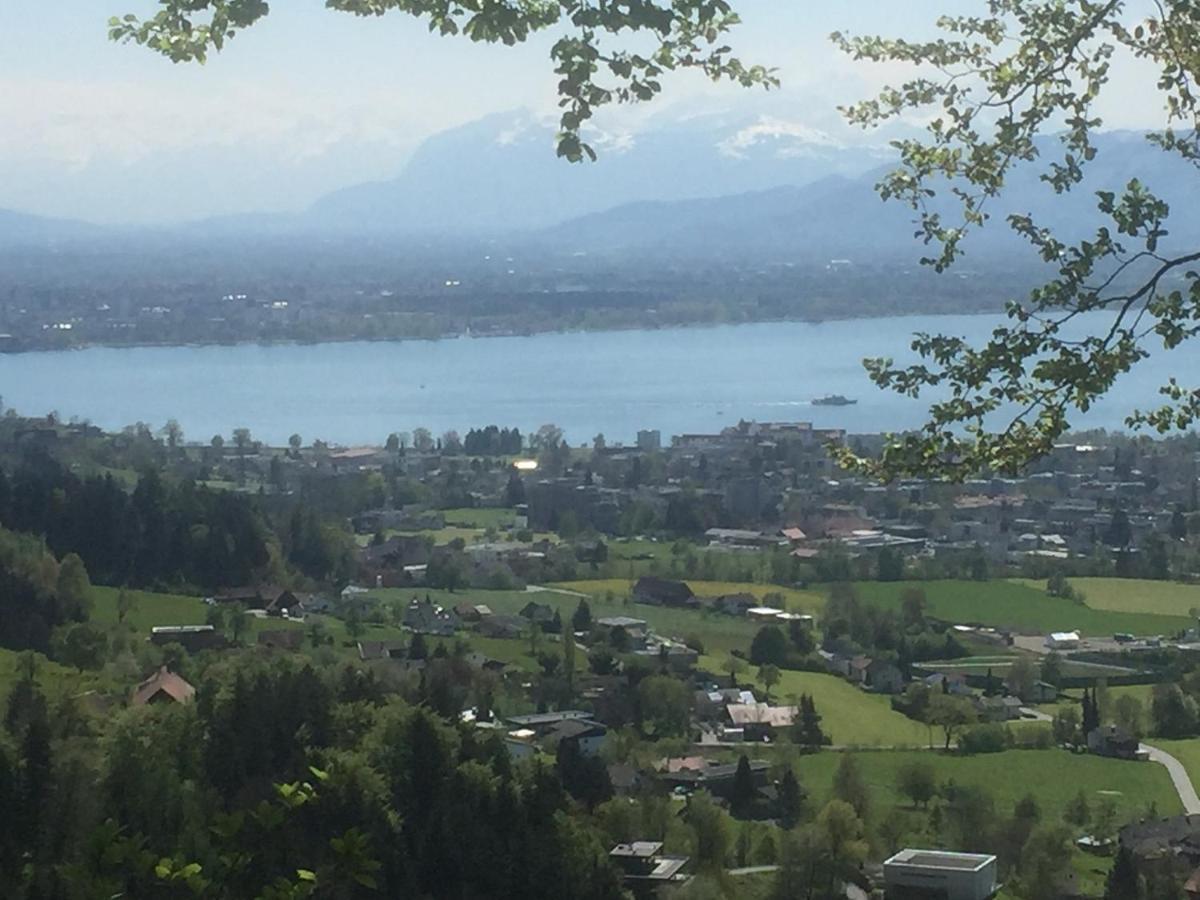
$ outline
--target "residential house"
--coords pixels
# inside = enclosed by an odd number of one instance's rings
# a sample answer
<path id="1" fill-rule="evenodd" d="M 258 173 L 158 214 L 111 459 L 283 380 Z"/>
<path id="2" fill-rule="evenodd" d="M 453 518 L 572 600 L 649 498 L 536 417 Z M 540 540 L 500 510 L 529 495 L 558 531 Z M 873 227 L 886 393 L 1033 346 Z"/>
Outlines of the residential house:
<path id="1" fill-rule="evenodd" d="M 794 547 L 799 545 L 807 540 L 807 536 L 803 530 L 793 526 L 781 529 L 780 535 Z"/>
<path id="2" fill-rule="evenodd" d="M 623 629 L 627 636 L 635 643 L 644 642 L 648 632 L 648 623 L 644 620 L 627 616 L 612 616 L 595 619 L 594 626 L 600 634 L 607 637 L 617 628 Z"/>
<path id="3" fill-rule="evenodd" d="M 194 699 L 196 691 L 192 685 L 176 673 L 170 671 L 164 665 L 154 674 L 139 684 L 135 689 L 131 698 L 131 705 L 136 706 L 156 705 L 162 703 L 186 703 Z"/>
<path id="4" fill-rule="evenodd" d="M 637 580 L 632 589 L 632 597 L 635 602 L 651 605 L 681 608 L 698 608 L 699 601 L 690 587 L 684 582 L 667 580 L 652 576 L 643 576 Z"/>
<path id="5" fill-rule="evenodd" d="M 695 667 L 699 660 L 699 652 L 681 642 L 658 636 L 653 636 L 646 641 L 644 646 L 633 651 L 635 655 L 647 659 L 654 659 L 664 663 L 673 670 L 680 672 L 686 672 Z"/>
<path id="6" fill-rule="evenodd" d="M 556 610 L 547 604 L 530 601 L 520 611 L 519 616 L 541 627 L 543 631 L 553 631 Z"/>
<path id="7" fill-rule="evenodd" d="M 559 745 L 566 743 L 574 745 L 582 757 L 589 758 L 598 756 L 607 738 L 607 728 L 602 724 L 589 719 L 567 719 L 554 724 L 542 736 L 543 744 L 548 751 L 556 751 Z"/>
<path id="8" fill-rule="evenodd" d="M 610 858 L 622 874 L 623 883 L 637 898 L 657 896 L 666 888 L 686 882 L 689 877 L 683 872 L 689 861 L 688 857 L 662 854 L 662 842 L 639 841 L 626 844 L 618 844 L 610 852 Z"/>
<path id="9" fill-rule="evenodd" d="M 1118 832 L 1118 844 L 1131 852 L 1140 860 L 1151 860 L 1162 857 L 1170 857 L 1182 859 L 1192 866 L 1200 866 L 1200 815 L 1190 814 L 1143 821 L 1125 826 Z"/>
<path id="10" fill-rule="evenodd" d="M 458 604 L 454 607 L 454 611 L 461 621 L 467 623 L 477 623 L 481 621 L 485 618 L 492 615 L 492 611 L 488 606 L 480 604 L 474 604 L 467 602 L 463 602 Z"/>
<path id="11" fill-rule="evenodd" d="M 493 615 L 481 620 L 478 624 L 477 628 L 480 634 L 486 637 L 495 638 L 514 639 L 522 637 L 528 629 L 528 623 L 520 617 L 501 615 Z"/>
<path id="12" fill-rule="evenodd" d="M 542 713 L 522 714 L 507 717 L 505 721 L 515 729 L 532 731 L 538 737 L 544 736 L 560 724 L 567 721 L 590 721 L 592 714 L 579 710 L 560 710 Z"/>
<path id="13" fill-rule="evenodd" d="M 1121 759 L 1132 760 L 1142 758 L 1139 741 L 1117 725 L 1102 725 L 1089 732 L 1087 736 L 1087 743 L 1089 752 L 1108 757 Z"/>
<path id="14" fill-rule="evenodd" d="M 798 713 L 797 706 L 772 706 L 766 703 L 754 703 L 752 704 L 729 704 L 725 709 L 730 724 L 736 729 L 742 729 L 746 741 L 770 740 L 777 730 L 791 727 Z"/>
<path id="15" fill-rule="evenodd" d="M 965 675 L 957 672 L 951 673 L 936 672 L 923 679 L 924 684 L 930 689 L 957 696 L 970 696 L 972 693 Z"/>
<path id="16" fill-rule="evenodd" d="M 702 789 L 721 799 L 728 800 L 731 795 L 738 763 L 715 763 L 699 757 L 664 760 L 654 778 L 667 789 L 687 793 Z M 749 764 L 755 787 L 764 788 L 768 786 L 769 763 L 763 760 L 750 760 Z"/>
<path id="17" fill-rule="evenodd" d="M 753 704 L 758 701 L 752 691 L 735 688 L 726 689 L 698 690 L 694 692 L 694 698 L 693 707 L 698 718 L 711 720 L 722 717 L 728 704 Z"/>
<path id="18" fill-rule="evenodd" d="M 827 670 L 832 674 L 838 675 L 846 678 L 850 678 L 851 664 L 851 659 L 841 654 L 828 651 L 823 649 L 818 651 L 818 654 L 822 659 Z"/>
<path id="19" fill-rule="evenodd" d="M 720 613 L 735 616 L 745 616 L 748 611 L 759 606 L 761 602 L 754 595 L 747 593 L 735 593 L 716 597 L 712 602 L 713 609 Z"/>
<path id="20" fill-rule="evenodd" d="M 974 697 L 972 701 L 980 718 L 987 722 L 1001 722 L 1017 720 L 1022 718 L 1022 702 L 1019 698 L 1010 696 L 993 696 L 991 697 Z"/>
<path id="21" fill-rule="evenodd" d="M 1033 686 L 1029 698 L 1029 702 L 1037 704 L 1046 703 L 1051 703 L 1057 700 L 1059 692 L 1057 687 L 1044 681 L 1037 681 Z"/>
<path id="22" fill-rule="evenodd" d="M 848 662 L 848 672 L 847 677 L 854 683 L 861 685 L 865 685 L 867 681 L 867 673 L 873 661 L 870 657 L 862 656 L 858 656 L 851 658 Z"/>
<path id="23" fill-rule="evenodd" d="M 447 610 L 427 600 L 413 599 L 404 612 L 402 620 L 404 627 L 416 633 L 440 636 L 452 636 L 459 628 L 460 622 L 453 610 Z"/>
<path id="24" fill-rule="evenodd" d="M 878 693 L 895 694 L 902 692 L 905 684 L 905 679 L 900 669 L 892 663 L 880 660 L 872 660 L 866 669 L 865 684 L 873 691 Z"/>

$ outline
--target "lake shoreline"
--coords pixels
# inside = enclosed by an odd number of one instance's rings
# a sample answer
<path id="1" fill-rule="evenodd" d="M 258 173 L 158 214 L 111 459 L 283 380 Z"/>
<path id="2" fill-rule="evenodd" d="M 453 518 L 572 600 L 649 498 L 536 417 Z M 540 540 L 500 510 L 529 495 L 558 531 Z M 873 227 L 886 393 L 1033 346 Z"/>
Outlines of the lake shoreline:
<path id="1" fill-rule="evenodd" d="M 24 347 L 12 349 L 0 348 L 0 357 L 16 357 L 34 354 L 70 353 L 80 351 L 103 349 L 111 350 L 228 348 L 247 347 L 310 347 L 355 344 L 436 344 L 466 339 L 529 338 L 552 335 L 598 335 L 647 332 L 706 330 L 729 327 L 772 325 L 818 325 L 830 323 L 926 318 L 995 317 L 1004 313 L 1003 309 L 957 312 L 907 312 L 901 315 L 862 315 L 803 317 L 759 318 L 740 321 L 667 323 L 654 325 L 644 323 L 600 328 L 551 328 L 529 331 L 455 332 L 433 337 L 412 336 L 353 336 L 306 340 L 291 338 L 221 341 L 154 341 L 119 343 L 87 341 L 62 347 Z"/>

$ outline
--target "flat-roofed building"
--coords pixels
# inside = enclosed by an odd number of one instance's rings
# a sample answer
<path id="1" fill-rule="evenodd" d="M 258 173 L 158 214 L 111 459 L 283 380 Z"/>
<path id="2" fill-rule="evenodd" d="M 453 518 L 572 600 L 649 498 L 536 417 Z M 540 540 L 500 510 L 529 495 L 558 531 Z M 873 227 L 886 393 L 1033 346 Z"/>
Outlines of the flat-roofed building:
<path id="1" fill-rule="evenodd" d="M 996 881 L 996 856 L 913 849 L 904 849 L 884 862 L 885 894 L 887 900 L 988 900 L 995 895 L 999 887 Z"/>
<path id="2" fill-rule="evenodd" d="M 610 858 L 622 871 L 623 881 L 636 897 L 656 896 L 664 888 L 685 882 L 689 879 L 684 870 L 689 861 L 689 857 L 663 854 L 661 842 L 645 841 L 635 841 L 630 843 L 616 845 L 610 852 Z"/>

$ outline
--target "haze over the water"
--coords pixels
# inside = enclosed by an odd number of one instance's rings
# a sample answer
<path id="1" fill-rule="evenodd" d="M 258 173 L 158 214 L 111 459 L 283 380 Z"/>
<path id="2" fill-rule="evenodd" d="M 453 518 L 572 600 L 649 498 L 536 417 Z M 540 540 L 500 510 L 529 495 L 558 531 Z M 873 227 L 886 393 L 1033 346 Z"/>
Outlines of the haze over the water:
<path id="1" fill-rule="evenodd" d="M 109 44 L 104 23 L 111 14 L 152 12 L 152 0 L 5 0 L 0 6 L 0 122 L 0 208 L 109 223 L 165 223 L 228 213 L 299 210 L 336 188 L 395 176 L 422 140 L 440 131 L 504 111 L 524 109 L 553 118 L 556 80 L 547 57 L 549 35 L 518 48 L 489 47 L 428 34 L 423 23 L 401 14 L 366 21 L 324 10 L 322 0 L 293 0 L 275 4 L 267 20 L 239 37 L 207 66 L 174 66 L 147 50 Z M 771 134 L 814 134 L 840 142 L 868 142 L 874 139 L 844 127 L 834 107 L 861 97 L 901 73 L 854 63 L 836 53 L 825 38 L 832 29 L 921 36 L 937 15 L 975 8 L 962 0 L 860 0 L 852 4 L 748 0 L 739 6 L 745 20 L 731 41 L 742 58 L 777 66 L 785 86 L 770 96 L 711 85 L 695 72 L 668 77 L 664 97 L 646 106 L 601 111 L 592 140 L 616 154 L 652 123 L 659 128 L 700 115 L 732 112 L 761 121 L 748 139 Z M 1144 78 L 1115 78 L 1098 109 L 1109 128 L 1155 125 L 1157 113 L 1134 97 Z"/>

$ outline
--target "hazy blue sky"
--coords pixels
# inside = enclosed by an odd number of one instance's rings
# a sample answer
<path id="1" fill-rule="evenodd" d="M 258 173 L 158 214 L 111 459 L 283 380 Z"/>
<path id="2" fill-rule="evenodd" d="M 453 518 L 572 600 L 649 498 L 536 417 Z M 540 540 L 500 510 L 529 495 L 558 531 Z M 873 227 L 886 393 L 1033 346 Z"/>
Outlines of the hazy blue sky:
<path id="1" fill-rule="evenodd" d="M 144 49 L 108 43 L 104 27 L 110 14 L 153 11 L 151 0 L 0 0 L 0 206 L 108 221 L 142 221 L 256 209 L 299 209 L 332 188 L 394 174 L 421 138 L 492 112 L 523 108 L 552 113 L 555 80 L 547 58 L 548 36 L 518 48 L 489 47 L 427 34 L 423 23 L 401 14 L 367 21 L 324 10 L 322 0 L 277 0 L 269 18 L 239 38 L 206 66 L 176 66 Z M 844 60 L 827 44 L 832 29 L 918 34 L 941 12 L 981 9 L 984 0 L 858 0 L 836 3 L 801 0 L 741 0 L 744 23 L 732 39 L 743 58 L 779 66 L 785 87 L 768 102 L 772 114 L 809 127 L 829 127 L 835 103 L 853 99 L 903 72 L 882 72 Z M 716 89 L 695 73 L 669 78 L 668 95 L 645 110 L 607 112 L 597 120 L 601 128 L 635 128 L 639 118 L 678 110 L 762 103 L 732 88 Z M 1119 92 L 1103 111 L 1110 126 L 1146 125 L 1158 117 L 1152 109 Z"/>

